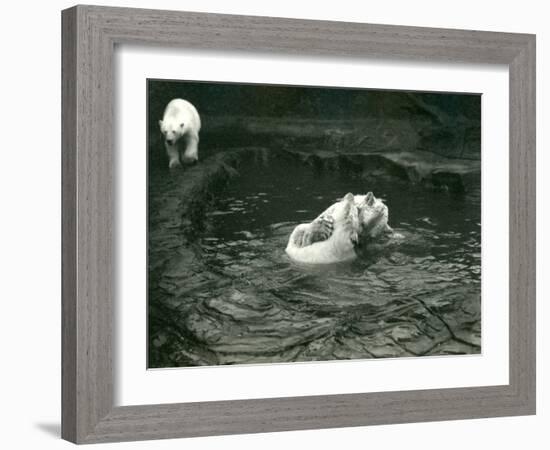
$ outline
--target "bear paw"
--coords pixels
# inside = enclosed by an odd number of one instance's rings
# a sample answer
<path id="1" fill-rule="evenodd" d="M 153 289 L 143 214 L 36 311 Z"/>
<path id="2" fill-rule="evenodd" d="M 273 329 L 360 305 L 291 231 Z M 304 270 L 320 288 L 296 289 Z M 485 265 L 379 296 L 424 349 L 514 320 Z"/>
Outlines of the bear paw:
<path id="1" fill-rule="evenodd" d="M 179 160 L 177 159 L 173 159 L 169 161 L 169 168 L 171 169 L 176 168 L 181 166 L 181 164 Z"/>
<path id="2" fill-rule="evenodd" d="M 304 234 L 302 242 L 302 246 L 308 246 L 316 242 L 327 240 L 332 234 L 334 225 L 332 216 L 321 216 L 315 220 L 311 223 L 308 229 Z"/>

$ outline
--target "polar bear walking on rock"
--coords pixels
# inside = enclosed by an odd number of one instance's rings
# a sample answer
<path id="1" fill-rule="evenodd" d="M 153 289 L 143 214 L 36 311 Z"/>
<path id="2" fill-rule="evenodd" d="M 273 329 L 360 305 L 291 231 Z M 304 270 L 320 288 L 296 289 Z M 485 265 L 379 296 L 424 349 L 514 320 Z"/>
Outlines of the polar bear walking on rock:
<path id="1" fill-rule="evenodd" d="M 173 168 L 185 164 L 189 164 L 198 161 L 198 155 L 199 133 L 201 127 L 201 123 L 199 115 L 195 107 L 189 102 L 183 99 L 173 99 L 167 105 L 164 112 L 163 119 L 159 121 L 160 129 L 164 137 L 166 150 L 169 160 L 169 168 Z"/>

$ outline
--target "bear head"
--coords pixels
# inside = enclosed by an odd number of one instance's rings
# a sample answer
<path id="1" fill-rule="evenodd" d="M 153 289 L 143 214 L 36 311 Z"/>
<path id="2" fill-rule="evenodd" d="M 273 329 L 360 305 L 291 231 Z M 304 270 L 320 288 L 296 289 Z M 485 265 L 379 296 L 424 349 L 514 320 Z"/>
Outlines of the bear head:
<path id="1" fill-rule="evenodd" d="M 174 145 L 186 132 L 186 126 L 184 122 L 175 123 L 169 120 L 159 120 L 160 129 L 164 137 L 166 143 L 170 145 Z"/>
<path id="2" fill-rule="evenodd" d="M 376 237 L 388 230 L 388 208 L 382 201 L 374 196 L 372 192 L 368 192 L 366 195 L 362 196 L 359 195 L 354 198 L 358 209 L 359 220 L 362 229 L 362 233 L 370 237 Z"/>

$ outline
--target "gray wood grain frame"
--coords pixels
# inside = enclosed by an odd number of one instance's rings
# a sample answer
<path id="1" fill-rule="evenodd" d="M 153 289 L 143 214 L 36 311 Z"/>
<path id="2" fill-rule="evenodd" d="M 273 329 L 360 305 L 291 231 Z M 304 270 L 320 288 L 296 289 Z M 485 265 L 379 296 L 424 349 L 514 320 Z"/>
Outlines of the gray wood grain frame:
<path id="1" fill-rule="evenodd" d="M 261 432 L 535 414 L 535 39 L 534 35 L 350 23 L 87 6 L 76 6 L 62 12 L 62 207 L 62 438 L 78 443 L 87 443 Z M 115 407 L 113 403 L 113 382 L 114 268 L 113 255 L 114 179 L 113 55 L 116 44 L 137 44 L 275 54 L 318 55 L 334 58 L 379 58 L 495 64 L 506 64 L 509 68 L 510 92 L 510 343 L 510 384 L 498 386 L 373 393 Z"/>

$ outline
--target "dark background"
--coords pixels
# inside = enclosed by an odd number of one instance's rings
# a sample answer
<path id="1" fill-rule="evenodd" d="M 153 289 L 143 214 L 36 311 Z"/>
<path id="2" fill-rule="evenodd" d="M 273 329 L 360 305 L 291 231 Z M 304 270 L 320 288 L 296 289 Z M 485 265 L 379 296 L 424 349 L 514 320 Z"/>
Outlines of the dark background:
<path id="1" fill-rule="evenodd" d="M 306 151 L 326 150 L 339 152 L 358 153 L 418 151 L 430 152 L 446 157 L 479 160 L 481 151 L 481 94 L 437 93 L 346 88 L 314 87 L 162 80 L 147 79 L 148 97 L 149 164 L 163 167 L 166 159 L 158 123 L 168 102 L 175 98 L 182 98 L 191 102 L 198 110 L 202 123 L 199 158 L 203 159 L 213 153 L 237 147 L 258 146 Z"/>
<path id="2" fill-rule="evenodd" d="M 279 118 L 284 116 L 317 119 L 342 119 L 381 116 L 396 118 L 404 118 L 414 113 L 413 105 L 417 105 L 417 112 L 427 114 L 419 105 L 419 101 L 430 105 L 444 113 L 454 116 L 466 115 L 473 120 L 481 120 L 480 95 L 427 93 L 407 91 L 395 91 L 360 89 L 249 84 L 154 80 L 148 80 L 150 119 L 161 119 L 166 105 L 172 98 L 183 98 L 193 103 L 201 114 L 216 116 L 254 116 Z"/>

